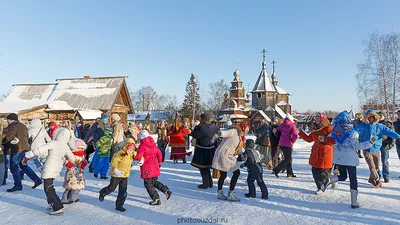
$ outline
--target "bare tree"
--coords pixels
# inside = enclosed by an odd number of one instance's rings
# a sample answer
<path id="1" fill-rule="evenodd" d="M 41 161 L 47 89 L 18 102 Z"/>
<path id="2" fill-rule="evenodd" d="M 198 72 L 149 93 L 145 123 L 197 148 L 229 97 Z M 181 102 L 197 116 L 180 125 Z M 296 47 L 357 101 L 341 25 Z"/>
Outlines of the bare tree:
<path id="1" fill-rule="evenodd" d="M 366 58 L 364 62 L 358 65 L 358 73 L 356 77 L 358 83 L 357 87 L 358 95 L 361 104 L 371 103 L 382 104 L 387 112 L 390 119 L 393 119 L 393 111 L 398 100 L 396 96 L 398 96 L 399 89 L 398 85 L 399 79 L 398 73 L 400 68 L 400 53 L 399 49 L 400 45 L 400 33 L 395 32 L 387 34 L 379 34 L 375 32 L 364 42 L 365 48 L 364 52 Z M 391 104 L 394 107 L 390 107 Z"/>
<path id="2" fill-rule="evenodd" d="M 206 104 L 206 109 L 212 113 L 212 114 L 217 115 L 218 111 L 222 109 L 223 108 L 224 100 L 224 94 L 229 92 L 229 85 L 225 84 L 223 79 L 214 83 L 210 83 L 209 86 L 208 96 Z"/>
<path id="3" fill-rule="evenodd" d="M 131 96 L 132 101 L 136 110 L 141 111 L 148 111 L 153 109 L 153 104 L 155 100 L 156 100 L 158 96 L 156 92 L 153 87 L 149 86 L 145 86 L 143 87 L 137 91 L 130 94 Z"/>

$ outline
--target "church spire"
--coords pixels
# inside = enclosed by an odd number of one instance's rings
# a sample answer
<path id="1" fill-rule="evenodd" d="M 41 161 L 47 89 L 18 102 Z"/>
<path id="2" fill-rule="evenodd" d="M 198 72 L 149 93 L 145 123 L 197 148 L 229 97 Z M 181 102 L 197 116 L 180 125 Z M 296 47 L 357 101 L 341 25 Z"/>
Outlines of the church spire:
<path id="1" fill-rule="evenodd" d="M 272 84 L 275 86 L 277 86 L 278 83 L 276 79 L 275 68 L 276 61 L 273 60 L 271 64 L 273 65 L 273 72 L 271 76 L 272 80 Z"/>
<path id="2" fill-rule="evenodd" d="M 266 64 L 265 55 L 267 51 L 264 49 L 263 50 L 261 53 L 263 53 L 263 63 L 262 61 L 263 70 L 266 70 Z"/>

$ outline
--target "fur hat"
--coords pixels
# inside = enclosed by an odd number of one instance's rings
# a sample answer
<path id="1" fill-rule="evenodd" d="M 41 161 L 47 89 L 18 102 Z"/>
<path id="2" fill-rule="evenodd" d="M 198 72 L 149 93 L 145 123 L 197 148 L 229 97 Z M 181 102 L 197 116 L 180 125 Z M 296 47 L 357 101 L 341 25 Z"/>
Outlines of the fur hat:
<path id="1" fill-rule="evenodd" d="M 12 113 L 7 116 L 7 120 L 11 120 L 18 121 L 18 115 L 14 113 Z"/>
<path id="2" fill-rule="evenodd" d="M 116 121 L 121 121 L 121 117 L 117 114 L 112 114 L 111 119 L 115 120 Z"/>
<path id="3" fill-rule="evenodd" d="M 150 136 L 147 130 L 141 130 L 138 135 L 139 140 L 142 140 Z"/>

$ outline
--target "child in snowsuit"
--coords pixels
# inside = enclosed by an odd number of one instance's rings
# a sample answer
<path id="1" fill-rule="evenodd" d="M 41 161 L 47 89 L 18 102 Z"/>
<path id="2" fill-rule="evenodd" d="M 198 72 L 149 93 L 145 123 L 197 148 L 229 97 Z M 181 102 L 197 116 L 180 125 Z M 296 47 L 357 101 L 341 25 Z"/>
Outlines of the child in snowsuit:
<path id="1" fill-rule="evenodd" d="M 112 145 L 112 135 L 113 131 L 112 128 L 106 128 L 104 131 L 104 136 L 101 137 L 96 143 L 96 147 L 98 150 L 98 162 L 94 170 L 94 175 L 97 179 L 99 172 L 100 174 L 100 179 L 108 179 L 107 176 L 108 169 L 110 165 L 110 156 Z"/>
<path id="2" fill-rule="evenodd" d="M 129 137 L 124 143 L 123 149 L 115 153 L 112 159 L 111 164 L 112 171 L 111 176 L 110 184 L 106 187 L 100 190 L 99 201 L 103 202 L 105 196 L 111 193 L 115 190 L 118 185 L 119 187 L 118 194 L 116 202 L 116 210 L 123 212 L 127 210 L 123 206 L 123 205 L 127 196 L 128 177 L 129 177 L 133 160 L 136 156 L 135 147 L 135 141 Z"/>
<path id="3" fill-rule="evenodd" d="M 55 178 L 59 176 L 61 171 L 63 167 L 65 156 L 70 161 L 80 162 L 81 159 L 75 156 L 74 155 L 68 145 L 71 137 L 70 131 L 66 128 L 58 128 L 53 141 L 50 142 L 45 145 L 27 152 L 26 151 L 25 156 L 21 162 L 22 164 L 26 164 L 27 160 L 35 156 L 38 156 L 49 153 L 43 168 L 41 177 L 44 182 L 44 190 L 47 197 L 47 201 L 49 205 L 48 209 L 53 211 L 48 212 L 51 215 L 59 215 L 63 214 L 62 207 L 63 209 L 63 205 L 55 190 L 53 182 L 54 182 Z"/>
<path id="4" fill-rule="evenodd" d="M 74 202 L 79 202 L 78 193 L 79 195 L 80 190 L 84 189 L 84 168 L 88 164 L 86 160 L 85 150 L 87 146 L 83 140 L 74 138 L 69 141 L 69 146 L 72 150 L 73 154 L 77 157 L 79 157 L 83 160 L 79 163 L 67 161 L 66 166 L 67 168 L 64 180 L 64 188 L 66 189 L 63 194 L 62 200 L 61 200 L 63 204 L 71 204 Z"/>
<path id="5" fill-rule="evenodd" d="M 172 193 L 167 186 L 158 181 L 158 176 L 160 176 L 160 169 L 162 161 L 162 155 L 160 151 L 156 145 L 153 139 L 146 130 L 141 130 L 138 136 L 140 143 L 137 154 L 135 160 L 141 160 L 143 164 L 140 166 L 141 172 L 141 177 L 144 181 L 144 185 L 149 195 L 152 199 L 149 205 L 160 205 L 161 203 L 160 198 L 156 190 L 157 189 L 163 192 L 166 196 L 167 200 L 169 199 Z"/>
<path id="6" fill-rule="evenodd" d="M 262 192 L 261 198 L 268 199 L 268 190 L 263 180 L 263 171 L 261 162 L 262 156 L 258 151 L 254 149 L 255 144 L 254 140 L 250 139 L 246 139 L 246 147 L 245 152 L 240 154 L 237 161 L 246 161 L 239 167 L 247 167 L 248 173 L 247 181 L 249 190 L 249 193 L 245 194 L 246 197 L 251 198 L 256 198 L 256 191 L 254 183 L 256 181 Z"/>

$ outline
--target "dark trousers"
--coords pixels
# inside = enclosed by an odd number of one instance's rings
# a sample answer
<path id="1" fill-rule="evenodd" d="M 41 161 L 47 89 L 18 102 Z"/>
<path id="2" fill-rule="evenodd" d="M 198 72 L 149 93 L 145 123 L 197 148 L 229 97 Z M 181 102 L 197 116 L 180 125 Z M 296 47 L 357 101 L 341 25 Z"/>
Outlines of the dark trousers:
<path id="1" fill-rule="evenodd" d="M 400 139 L 397 139 L 396 142 L 396 148 L 399 159 L 400 159 Z"/>
<path id="2" fill-rule="evenodd" d="M 344 181 L 347 179 L 347 175 L 349 176 L 350 180 L 350 188 L 354 190 L 357 190 L 358 186 L 357 179 L 357 171 L 355 166 L 348 166 L 338 165 L 339 171 L 338 181 Z"/>
<path id="3" fill-rule="evenodd" d="M 19 152 L 15 153 L 11 153 L 10 160 L 10 169 L 13 176 L 14 182 L 14 186 L 17 187 L 22 188 L 20 169 L 25 173 L 26 173 L 29 178 L 36 183 L 40 183 L 42 181 L 41 180 L 31 168 L 27 165 L 25 165 L 21 164 L 21 161 L 25 155 L 25 152 Z"/>
<path id="4" fill-rule="evenodd" d="M 152 178 L 144 179 L 144 186 L 152 200 L 155 201 L 156 199 L 160 199 L 160 198 L 156 190 L 157 189 L 164 193 L 165 193 L 169 190 L 167 186 L 158 181 L 158 177 L 156 177 Z"/>
<path id="5" fill-rule="evenodd" d="M 238 179 L 240 175 L 240 170 L 238 169 L 233 172 L 233 175 L 230 182 L 230 191 L 233 191 L 236 185 Z M 223 185 L 225 180 L 227 176 L 227 172 L 221 171 L 220 172 L 220 177 L 218 181 L 218 190 L 222 190 Z"/>
<path id="6" fill-rule="evenodd" d="M 293 175 L 292 164 L 292 149 L 293 148 L 280 146 L 280 148 L 284 156 L 284 158 L 279 164 L 277 167 L 275 167 L 273 171 L 276 173 L 280 173 L 283 169 L 286 169 L 287 175 Z"/>
<path id="7" fill-rule="evenodd" d="M 118 185 L 118 193 L 116 203 L 116 207 L 122 207 L 126 199 L 127 195 L 128 178 L 112 177 L 111 176 L 110 184 L 106 187 L 100 190 L 100 194 L 105 196 L 113 192 L 117 187 Z"/>
<path id="8" fill-rule="evenodd" d="M 209 187 L 213 187 L 213 182 L 210 168 L 199 168 L 199 170 L 203 180 L 203 184 L 207 184 L 207 180 L 208 182 Z"/>
<path id="9" fill-rule="evenodd" d="M 271 155 L 272 159 L 273 167 L 276 167 L 279 163 L 279 154 L 277 153 L 278 151 L 278 146 L 275 146 L 271 145 Z"/>
<path id="10" fill-rule="evenodd" d="M 86 155 L 86 157 L 85 155 L 87 161 L 89 162 L 89 158 L 90 154 L 94 153 L 95 152 L 95 148 L 93 146 L 93 142 L 89 142 L 91 143 L 88 143 L 87 148 L 85 151 Z"/>
<path id="11" fill-rule="evenodd" d="M 4 178 L 1 182 L 3 183 L 6 182 L 6 181 L 8 177 L 8 170 L 10 166 L 10 155 L 5 155 L 5 160 L 4 164 L 5 168 L 4 173 Z"/>
<path id="12" fill-rule="evenodd" d="M 162 162 L 164 162 L 165 158 L 165 151 L 167 146 L 167 142 L 165 141 L 160 140 L 160 142 L 159 140 L 157 144 L 158 146 L 158 147 L 162 154 Z"/>
<path id="13" fill-rule="evenodd" d="M 49 204 L 53 207 L 53 211 L 57 211 L 63 208 L 63 205 L 60 199 L 56 193 L 53 183 L 54 182 L 54 178 L 50 178 L 48 179 L 44 179 L 44 191 L 46 195 L 48 204 Z"/>
<path id="14" fill-rule="evenodd" d="M 256 181 L 258 186 L 260 187 L 262 195 L 262 197 L 264 197 L 268 196 L 268 190 L 266 184 L 264 183 L 262 173 L 256 174 L 249 172 L 247 179 L 248 186 L 249 190 L 249 195 L 253 196 L 254 198 L 256 195 L 256 189 L 254 183 Z"/>
<path id="15" fill-rule="evenodd" d="M 331 169 L 325 169 L 312 167 L 312 172 L 314 180 L 318 189 L 321 189 L 322 185 L 328 183 L 328 178 L 330 177 Z"/>

